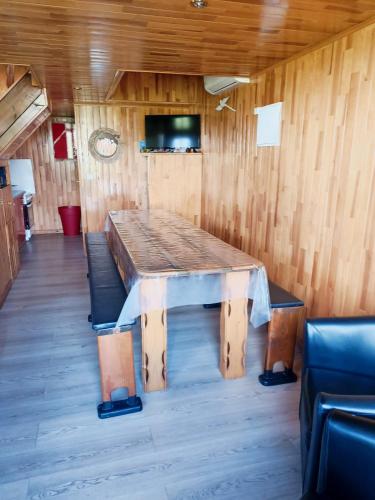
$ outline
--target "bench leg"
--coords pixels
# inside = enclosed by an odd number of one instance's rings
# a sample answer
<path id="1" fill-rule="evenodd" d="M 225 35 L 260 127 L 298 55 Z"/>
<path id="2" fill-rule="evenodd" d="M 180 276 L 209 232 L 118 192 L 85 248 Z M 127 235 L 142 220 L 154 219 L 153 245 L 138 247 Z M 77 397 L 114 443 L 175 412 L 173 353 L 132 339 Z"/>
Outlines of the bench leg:
<path id="1" fill-rule="evenodd" d="M 106 418 L 136 412 L 142 410 L 142 402 L 136 395 L 132 335 L 131 330 L 123 333 L 115 333 L 98 336 L 98 350 L 101 381 L 102 402 L 98 407 L 98 414 L 99 418 Z M 128 398 L 122 400 L 112 401 L 112 392 L 120 388 L 128 388 Z"/>
<path id="2" fill-rule="evenodd" d="M 225 273 L 223 276 L 223 282 L 224 292 L 227 296 L 244 297 L 226 301 L 221 304 L 220 337 L 220 369 L 224 378 L 231 379 L 238 378 L 244 376 L 246 372 L 246 353 L 248 326 L 248 305 L 247 292 L 249 284 L 250 273 L 247 271 Z"/>
<path id="3" fill-rule="evenodd" d="M 144 391 L 147 392 L 165 390 L 167 386 L 167 311 L 163 306 L 165 303 L 166 283 L 166 279 L 144 279 L 141 284 L 141 300 L 144 310 L 150 311 L 141 315 L 142 345 L 142 375 Z M 155 301 L 157 297 L 159 309 L 155 309 Z M 151 310 L 146 304 L 153 304 Z"/>
<path id="4" fill-rule="evenodd" d="M 293 307 L 291 308 L 278 308 L 272 310 L 272 318 L 268 325 L 268 335 L 264 368 L 264 373 L 259 376 L 260 383 L 267 386 L 294 382 L 298 379 L 293 370 L 295 347 L 298 329 L 304 315 L 305 307 Z M 274 363 L 282 361 L 284 365 L 284 371 L 273 372 Z"/>

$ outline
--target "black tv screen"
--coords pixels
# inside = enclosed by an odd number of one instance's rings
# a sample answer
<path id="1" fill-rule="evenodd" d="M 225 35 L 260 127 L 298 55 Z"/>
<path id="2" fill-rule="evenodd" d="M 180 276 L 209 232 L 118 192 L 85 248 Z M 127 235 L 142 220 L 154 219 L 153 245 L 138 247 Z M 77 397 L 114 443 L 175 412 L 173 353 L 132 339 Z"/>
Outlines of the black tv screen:
<path id="1" fill-rule="evenodd" d="M 200 148 L 200 115 L 145 115 L 146 148 L 151 149 L 175 149 Z"/>

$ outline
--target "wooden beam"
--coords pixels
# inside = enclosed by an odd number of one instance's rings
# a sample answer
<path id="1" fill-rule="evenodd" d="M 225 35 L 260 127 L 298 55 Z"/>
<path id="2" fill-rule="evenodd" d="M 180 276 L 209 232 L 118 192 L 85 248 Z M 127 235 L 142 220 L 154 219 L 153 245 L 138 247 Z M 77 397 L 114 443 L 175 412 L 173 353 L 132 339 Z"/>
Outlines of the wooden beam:
<path id="1" fill-rule="evenodd" d="M 6 83 L 8 88 L 12 86 L 15 81 L 15 74 L 14 65 L 8 64 L 6 70 Z"/>
<path id="2" fill-rule="evenodd" d="M 41 81 L 39 77 L 36 72 L 34 67 L 30 67 L 30 73 L 32 78 L 31 80 L 31 84 L 34 86 L 41 88 L 45 87 L 44 86 Z"/>
<path id="3" fill-rule="evenodd" d="M 116 91 L 120 82 L 122 78 L 125 73 L 125 71 L 119 70 L 117 70 L 115 74 L 108 90 L 106 94 L 105 101 L 106 101 L 110 100 Z"/>
<path id="4" fill-rule="evenodd" d="M 31 75 L 25 75 L 0 102 L 0 113 L 1 117 L 0 128 L 0 141 L 2 141 L 3 136 L 31 105 L 35 102 L 36 98 L 40 96 L 42 92 L 41 88 L 36 88 L 31 85 Z"/>
<path id="5" fill-rule="evenodd" d="M 17 150 L 31 135 L 50 115 L 50 111 L 46 104 L 46 91 L 44 89 L 42 93 L 12 125 L 0 138 L 0 157 L 9 158 L 14 155 Z"/>
<path id="6" fill-rule="evenodd" d="M 154 107 L 162 106 L 171 107 L 190 107 L 202 106 L 202 102 L 187 102 L 153 101 L 138 101 L 116 100 L 105 101 L 75 101 L 73 105 L 82 106 L 94 106 L 103 105 L 108 106 L 131 107 L 147 106 L 149 107 L 153 106 Z"/>
<path id="7" fill-rule="evenodd" d="M 0 101 L 6 96 L 29 71 L 28 67 L 16 65 L 8 64 L 0 64 Z"/>

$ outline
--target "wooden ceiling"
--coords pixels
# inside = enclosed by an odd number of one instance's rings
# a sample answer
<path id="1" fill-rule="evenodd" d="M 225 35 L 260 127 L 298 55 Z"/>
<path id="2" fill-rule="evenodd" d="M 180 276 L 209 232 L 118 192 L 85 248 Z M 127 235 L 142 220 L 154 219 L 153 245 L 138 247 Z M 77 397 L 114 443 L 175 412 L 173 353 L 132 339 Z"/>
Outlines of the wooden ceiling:
<path id="1" fill-rule="evenodd" d="M 147 71 L 192 74 L 247 75 L 261 70 L 333 35 L 375 16 L 375 0 L 207 0 L 209 6 L 203 10 L 191 7 L 189 0 L 41 0 L 0 0 L 0 63 L 31 65 L 47 89 L 52 100 L 54 114 L 66 114 L 71 108 L 72 99 L 83 100 L 103 100 L 117 70 Z"/>

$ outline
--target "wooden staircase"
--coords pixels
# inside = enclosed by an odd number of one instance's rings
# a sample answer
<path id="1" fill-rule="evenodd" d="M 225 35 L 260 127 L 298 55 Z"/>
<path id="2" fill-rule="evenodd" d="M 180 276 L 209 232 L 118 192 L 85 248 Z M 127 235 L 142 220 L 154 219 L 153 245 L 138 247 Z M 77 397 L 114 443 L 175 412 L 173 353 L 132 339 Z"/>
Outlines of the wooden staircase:
<path id="1" fill-rule="evenodd" d="M 15 70 L 13 65 L 0 65 L 0 158 L 7 159 L 11 158 L 17 150 L 43 122 L 47 119 L 50 114 L 46 91 L 35 80 L 28 68 L 19 69 Z"/>

